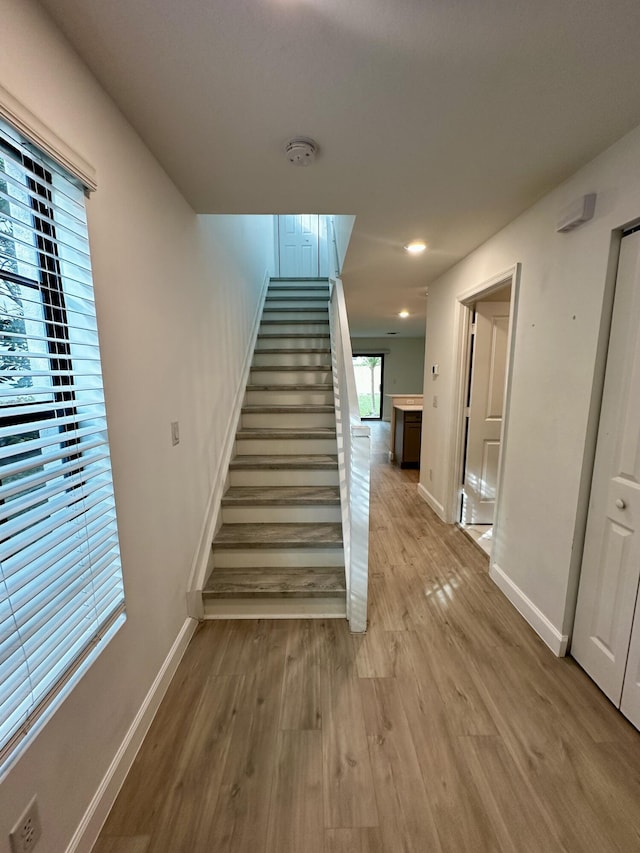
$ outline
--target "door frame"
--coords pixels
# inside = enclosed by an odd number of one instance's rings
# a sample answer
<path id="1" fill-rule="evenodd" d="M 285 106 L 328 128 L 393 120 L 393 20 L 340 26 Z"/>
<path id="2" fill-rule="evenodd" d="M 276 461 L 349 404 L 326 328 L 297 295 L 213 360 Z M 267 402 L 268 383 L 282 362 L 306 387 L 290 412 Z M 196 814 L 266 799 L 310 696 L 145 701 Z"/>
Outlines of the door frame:
<path id="1" fill-rule="evenodd" d="M 357 351 L 352 351 L 352 360 L 359 357 L 380 357 L 381 361 L 380 368 L 380 394 L 379 417 L 361 417 L 361 421 L 383 421 L 384 389 L 384 373 L 385 353 L 381 350 L 375 351 L 369 350 Z"/>
<path id="2" fill-rule="evenodd" d="M 472 287 L 457 296 L 455 314 L 454 337 L 454 356 L 453 415 L 452 420 L 454 437 L 450 452 L 450 479 L 447 490 L 448 502 L 446 509 L 446 521 L 454 524 L 459 522 L 465 447 L 465 415 L 470 369 L 470 348 L 473 305 L 506 286 L 511 286 L 503 417 L 501 427 L 500 446 L 493 527 L 494 542 L 501 518 L 501 495 L 504 476 L 504 455 L 507 439 L 513 375 L 513 360 L 521 275 L 521 263 L 517 264 Z"/>

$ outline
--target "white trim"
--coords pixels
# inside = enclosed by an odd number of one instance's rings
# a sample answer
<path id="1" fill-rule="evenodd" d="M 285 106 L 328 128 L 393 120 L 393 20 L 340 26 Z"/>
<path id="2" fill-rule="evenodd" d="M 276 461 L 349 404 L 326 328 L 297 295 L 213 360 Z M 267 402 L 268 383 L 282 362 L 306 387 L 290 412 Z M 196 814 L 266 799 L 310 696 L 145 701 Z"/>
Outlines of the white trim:
<path id="1" fill-rule="evenodd" d="M 457 295 L 457 301 L 468 304 L 477 301 L 479 296 L 486 298 L 494 292 L 501 289 L 518 276 L 521 265 L 520 263 L 516 263 L 505 270 L 480 283 L 468 288 L 468 289 Z"/>
<path id="2" fill-rule="evenodd" d="M 270 280 L 270 272 L 266 270 L 259 298 L 239 383 L 229 417 L 226 434 L 222 450 L 218 457 L 218 463 L 207 505 L 198 546 L 193 562 L 187 589 L 187 611 L 190 616 L 197 619 L 202 618 L 202 608 L 197 604 L 198 594 L 202 589 L 210 567 L 211 545 L 215 535 L 220 514 L 222 496 L 225 489 L 228 469 L 234 450 L 236 434 L 244 398 L 265 300 Z"/>
<path id="3" fill-rule="evenodd" d="M 345 596 L 339 597 L 328 597 L 289 599 L 276 598 L 272 599 L 207 599 L 204 604 L 204 619 L 208 620 L 247 619 L 245 620 L 266 619 L 282 620 L 287 619 L 347 619 L 347 613 Z"/>
<path id="4" fill-rule="evenodd" d="M 454 336 L 454 348 L 455 392 L 452 404 L 452 422 L 454 431 L 453 450 L 449 455 L 449 480 L 444 520 L 450 523 L 457 523 L 458 500 L 464 465 L 463 414 L 465 407 L 466 386 L 468 381 L 468 337 L 470 326 L 469 305 L 510 284 L 511 288 L 507 350 L 507 367 L 505 379 L 505 391 L 501 432 L 495 507 L 493 524 L 494 530 L 494 542 L 501 519 L 501 495 L 504 472 L 503 461 L 507 444 L 515 344 L 515 333 L 519 300 L 521 264 L 517 264 L 468 289 L 457 296 L 457 307 Z"/>
<path id="5" fill-rule="evenodd" d="M 493 526 L 493 541 L 496 541 L 497 531 L 501 528 L 503 503 L 502 499 L 504 475 L 504 460 L 508 445 L 508 434 L 514 367 L 515 345 L 515 334 L 519 304 L 521 269 L 521 264 L 517 263 L 511 270 L 511 291 L 507 347 L 507 368 L 505 380 L 505 394 L 503 406 L 503 415 L 500 440 L 500 445 Z M 565 655 L 563 650 L 560 656 Z M 566 651 L 566 642 L 564 647 Z"/>
<path id="6" fill-rule="evenodd" d="M 0 84 L 0 116 L 72 174 L 79 179 L 88 190 L 93 191 L 97 188 L 95 169 L 90 163 L 63 140 Z"/>
<path id="7" fill-rule="evenodd" d="M 447 505 L 443 509 L 445 522 L 454 524 L 458 522 L 459 503 L 464 463 L 464 442 L 463 417 L 466 407 L 466 394 L 469 377 L 469 338 L 471 327 L 471 311 L 465 303 L 457 301 L 454 325 L 454 390 L 452 420 L 453 428 L 451 441 L 454 449 L 450 455 L 449 480 L 446 496 Z"/>
<path id="8" fill-rule="evenodd" d="M 491 563 L 489 574 L 494 582 L 556 656 L 563 657 L 566 653 L 569 637 L 561 633 L 542 612 L 507 575 L 496 563 Z"/>
<path id="9" fill-rule="evenodd" d="M 280 244 L 279 235 L 280 231 L 279 216 L 278 214 L 273 214 L 274 222 L 273 237 L 274 235 L 274 252 L 275 266 L 274 277 L 280 277 Z"/>
<path id="10" fill-rule="evenodd" d="M 113 804 L 140 748 L 169 685 L 197 626 L 197 621 L 190 619 L 186 619 L 144 700 L 90 803 L 67 848 L 66 853 L 89 853 L 92 849 Z"/>
<path id="11" fill-rule="evenodd" d="M 423 484 L 419 483 L 417 488 L 418 494 L 430 507 L 442 521 L 447 522 L 447 518 L 445 513 L 445 509 L 441 503 L 437 501 L 429 491 L 425 488 Z"/>

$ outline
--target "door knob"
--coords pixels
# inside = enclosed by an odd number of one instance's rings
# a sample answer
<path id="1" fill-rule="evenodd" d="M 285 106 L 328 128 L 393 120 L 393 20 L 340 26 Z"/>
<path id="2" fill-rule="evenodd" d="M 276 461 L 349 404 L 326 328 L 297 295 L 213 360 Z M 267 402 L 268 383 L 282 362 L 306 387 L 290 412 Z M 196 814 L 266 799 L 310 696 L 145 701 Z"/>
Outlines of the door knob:
<path id="1" fill-rule="evenodd" d="M 626 508 L 626 503 L 623 499 L 619 498 L 615 500 L 615 504 L 618 509 L 622 510 Z"/>

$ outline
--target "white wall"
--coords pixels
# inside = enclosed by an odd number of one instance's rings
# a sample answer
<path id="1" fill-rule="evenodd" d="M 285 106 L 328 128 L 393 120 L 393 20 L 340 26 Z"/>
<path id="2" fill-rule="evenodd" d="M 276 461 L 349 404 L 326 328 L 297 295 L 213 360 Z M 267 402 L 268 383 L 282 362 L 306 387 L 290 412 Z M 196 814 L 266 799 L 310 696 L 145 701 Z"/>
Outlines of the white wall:
<path id="1" fill-rule="evenodd" d="M 2 781 L 0 799 L 0 852 L 8 851 L 8 831 L 35 792 L 38 796 L 44 834 L 37 851 L 56 853 L 65 850 L 186 619 L 185 593 L 208 499 L 215 478 L 264 277 L 273 262 L 273 217 L 196 217 L 137 136 L 39 8 L 30 0 L 0 0 L 3 33 L 0 69 L 1 84 L 97 169 L 98 190 L 87 203 L 128 617 L 124 627 Z M 180 421 L 181 443 L 173 449 L 170 439 L 170 421 Z"/>
<path id="2" fill-rule="evenodd" d="M 367 338 L 353 337 L 352 342 L 352 348 L 354 355 L 369 352 L 384 352 L 383 392 L 385 396 L 383 404 L 383 420 L 390 420 L 391 414 L 391 402 L 385 395 L 392 394 L 422 394 L 425 348 L 425 338 Z"/>
<path id="3" fill-rule="evenodd" d="M 343 267 L 356 217 L 353 215 L 334 215 L 333 217 L 336 240 L 336 245 L 340 271 Z"/>
<path id="4" fill-rule="evenodd" d="M 457 296 L 521 261 L 522 269 L 513 366 L 514 378 L 504 465 L 501 524 L 492 560 L 499 567 L 492 572 L 550 645 L 560 651 L 571 629 L 579 570 L 591 465 L 613 279 L 609 257 L 616 258 L 612 232 L 640 216 L 640 132 L 637 128 L 432 284 L 428 296 L 426 364 L 440 364 L 440 376 L 425 375 L 425 403 L 421 480 L 425 495 L 452 521 L 452 508 L 447 488 L 451 472 L 455 426 L 453 422 L 454 351 L 453 328 Z M 572 233 L 556 234 L 554 226 L 563 207 L 592 190 L 598 193 L 595 219 Z M 435 393 L 440 400 L 437 410 L 428 404 Z"/>

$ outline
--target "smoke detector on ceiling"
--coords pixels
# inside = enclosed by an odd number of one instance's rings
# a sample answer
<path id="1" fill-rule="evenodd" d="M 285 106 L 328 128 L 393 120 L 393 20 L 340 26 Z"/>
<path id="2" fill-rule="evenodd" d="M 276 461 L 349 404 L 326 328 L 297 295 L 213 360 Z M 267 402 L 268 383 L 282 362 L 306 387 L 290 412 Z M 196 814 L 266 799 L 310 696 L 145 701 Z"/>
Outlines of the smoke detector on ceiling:
<path id="1" fill-rule="evenodd" d="M 305 167 L 311 165 L 314 161 L 318 151 L 317 143 L 311 139 L 302 137 L 298 137 L 288 141 L 284 148 L 287 158 L 292 165 Z"/>

